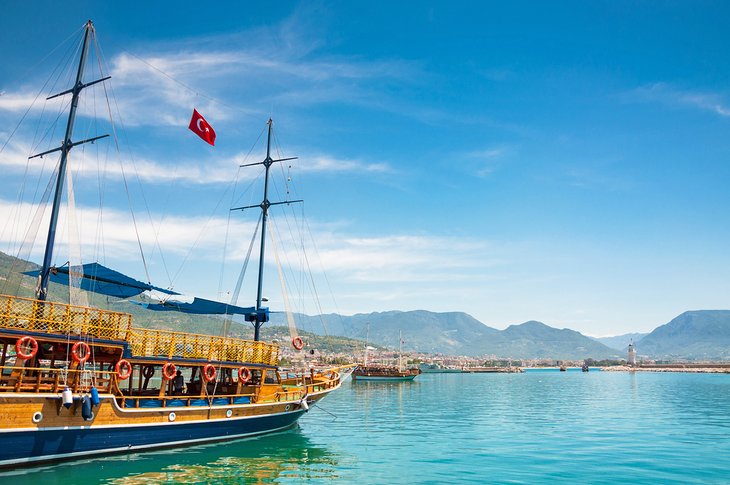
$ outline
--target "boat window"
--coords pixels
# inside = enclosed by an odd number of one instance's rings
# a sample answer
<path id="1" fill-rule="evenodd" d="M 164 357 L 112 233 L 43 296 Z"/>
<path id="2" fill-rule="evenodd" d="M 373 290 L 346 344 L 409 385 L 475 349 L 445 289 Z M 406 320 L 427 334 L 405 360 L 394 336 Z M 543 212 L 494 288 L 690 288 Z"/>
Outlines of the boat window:
<path id="1" fill-rule="evenodd" d="M 276 371 L 272 370 L 267 370 L 266 373 L 265 383 L 268 384 L 277 384 L 278 382 L 278 377 Z"/>

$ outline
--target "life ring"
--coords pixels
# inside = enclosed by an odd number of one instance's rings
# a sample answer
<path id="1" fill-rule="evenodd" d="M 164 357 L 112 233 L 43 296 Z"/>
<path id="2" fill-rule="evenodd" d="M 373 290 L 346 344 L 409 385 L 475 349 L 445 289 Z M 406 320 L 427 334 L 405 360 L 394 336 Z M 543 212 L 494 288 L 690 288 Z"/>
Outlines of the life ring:
<path id="1" fill-rule="evenodd" d="M 75 362 L 80 364 L 85 362 L 89 359 L 91 352 L 89 345 L 82 341 L 79 341 L 74 344 L 71 351 L 72 357 Z M 81 358 L 79 355 L 79 349 L 83 349 L 84 354 Z"/>
<path id="2" fill-rule="evenodd" d="M 210 382 L 214 380 L 216 378 L 217 372 L 216 368 L 211 364 L 206 364 L 203 368 L 202 376 L 203 378 L 206 382 Z"/>
<path id="3" fill-rule="evenodd" d="M 115 370 L 119 379 L 121 380 L 125 380 L 131 376 L 132 370 L 132 366 L 127 360 L 121 359 L 123 360 L 118 361 L 115 367 Z"/>
<path id="4" fill-rule="evenodd" d="M 25 360 L 32 359 L 36 354 L 38 350 L 38 343 L 33 337 L 29 336 L 25 336 L 18 339 L 15 346 L 16 351 L 16 355 L 20 358 Z M 29 348 L 29 353 L 24 352 L 26 348 Z"/>
<path id="5" fill-rule="evenodd" d="M 304 346 L 304 343 L 301 337 L 298 336 L 292 339 L 292 343 L 293 347 L 297 350 L 301 350 Z"/>
<path id="6" fill-rule="evenodd" d="M 171 362 L 168 362 L 163 365 L 162 371 L 163 377 L 167 380 L 171 380 L 175 378 L 177 369 L 176 368 L 175 364 Z"/>
<path id="7" fill-rule="evenodd" d="M 154 375 L 155 371 L 155 370 L 154 366 L 150 365 L 146 365 L 143 369 L 143 376 L 145 379 L 149 379 Z"/>
<path id="8" fill-rule="evenodd" d="M 246 367 L 241 366 L 238 370 L 238 373 L 239 381 L 244 384 L 249 382 L 251 378 L 251 371 Z"/>

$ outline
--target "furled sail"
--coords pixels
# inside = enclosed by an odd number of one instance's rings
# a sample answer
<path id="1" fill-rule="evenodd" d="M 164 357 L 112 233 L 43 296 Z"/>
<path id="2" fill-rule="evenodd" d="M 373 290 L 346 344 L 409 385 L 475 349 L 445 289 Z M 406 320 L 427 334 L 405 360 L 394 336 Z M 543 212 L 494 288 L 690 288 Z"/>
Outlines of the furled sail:
<path id="1" fill-rule="evenodd" d="M 141 282 L 98 263 L 88 263 L 78 267 L 74 267 L 72 277 L 80 280 L 80 289 L 119 298 L 130 298 L 144 293 L 154 301 L 150 302 L 129 300 L 129 302 L 154 311 L 174 311 L 193 314 L 238 314 L 245 315 L 247 321 L 269 321 L 269 308 L 261 308 L 257 312 L 255 307 L 242 307 L 197 297 L 186 297 L 177 292 Z M 51 270 L 50 280 L 55 283 L 68 286 L 69 282 L 69 266 L 62 266 Z M 38 277 L 41 271 L 37 270 L 23 273 L 30 276 Z"/>
<path id="2" fill-rule="evenodd" d="M 245 315 L 248 321 L 249 316 L 256 315 L 256 311 L 255 307 L 241 307 L 212 300 L 205 299 L 197 297 L 188 298 L 184 297 L 180 298 L 171 297 L 169 298 L 160 299 L 153 303 L 137 301 L 130 302 L 141 306 L 150 310 L 161 311 L 175 311 L 193 314 L 207 314 L 211 315 L 220 314 L 240 314 Z M 268 320 L 268 308 L 263 308 L 259 311 L 267 318 L 264 321 Z"/>
<path id="3" fill-rule="evenodd" d="M 179 293 L 170 290 L 157 287 L 137 280 L 97 263 L 89 263 L 74 267 L 74 279 L 80 278 L 80 289 L 119 298 L 126 298 L 138 295 L 143 292 L 154 290 L 170 295 L 178 295 Z M 62 266 L 51 269 L 50 278 L 52 282 L 69 286 L 69 266 Z M 36 270 L 23 273 L 30 276 L 38 277 L 40 271 Z"/>

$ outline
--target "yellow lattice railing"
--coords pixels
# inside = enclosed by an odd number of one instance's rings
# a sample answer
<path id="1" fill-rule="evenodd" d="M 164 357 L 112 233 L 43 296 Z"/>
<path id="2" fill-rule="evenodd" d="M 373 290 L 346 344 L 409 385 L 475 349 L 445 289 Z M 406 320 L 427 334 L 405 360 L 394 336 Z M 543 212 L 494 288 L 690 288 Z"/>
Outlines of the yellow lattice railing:
<path id="1" fill-rule="evenodd" d="M 146 357 L 175 357 L 212 360 L 216 361 L 247 362 L 268 365 L 278 365 L 279 346 L 262 342 L 169 331 L 134 328 L 131 332 L 129 340 L 133 356 Z"/>
<path id="2" fill-rule="evenodd" d="M 19 329 L 37 332 L 71 334 L 83 334 L 105 339 L 123 340 L 128 338 L 132 323 L 132 318 L 130 314 L 99 309 L 77 306 L 54 302 L 48 302 L 5 295 L 0 295 L 0 328 Z"/>

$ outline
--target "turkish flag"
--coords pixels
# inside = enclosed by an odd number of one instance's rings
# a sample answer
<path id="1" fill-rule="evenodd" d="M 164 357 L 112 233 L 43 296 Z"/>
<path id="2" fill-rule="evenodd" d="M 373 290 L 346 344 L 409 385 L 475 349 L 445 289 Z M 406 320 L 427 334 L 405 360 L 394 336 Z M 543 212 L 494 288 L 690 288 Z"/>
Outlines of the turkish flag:
<path id="1" fill-rule="evenodd" d="M 198 135 L 202 139 L 214 147 L 214 145 L 216 134 L 212 127 L 196 109 L 194 109 L 191 120 L 189 125 L 189 129 Z"/>

